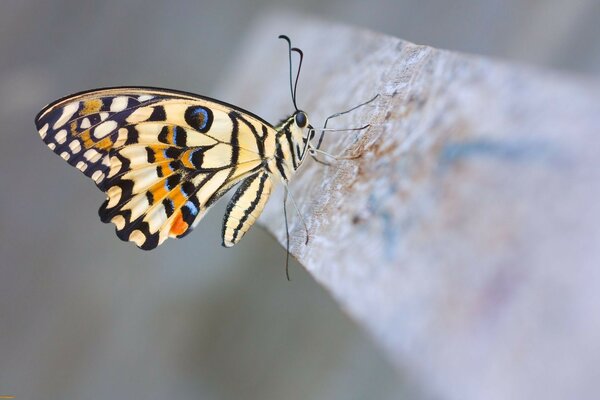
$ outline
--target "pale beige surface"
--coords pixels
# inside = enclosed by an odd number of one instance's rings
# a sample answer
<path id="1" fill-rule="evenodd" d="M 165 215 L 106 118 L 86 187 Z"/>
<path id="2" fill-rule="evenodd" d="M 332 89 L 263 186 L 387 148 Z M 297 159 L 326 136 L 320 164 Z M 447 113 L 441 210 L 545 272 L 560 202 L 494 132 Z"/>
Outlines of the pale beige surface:
<path id="1" fill-rule="evenodd" d="M 336 127 L 373 126 L 361 133 L 330 133 L 324 147 L 331 153 L 361 156 L 328 168 L 309 160 L 290 186 L 310 231 L 310 244 L 304 245 L 305 231 L 297 215 L 291 213 L 292 253 L 378 341 L 390 359 L 432 385 L 439 397 L 451 399 L 592 399 L 599 393 L 600 339 L 600 240 L 600 82 L 419 46 L 390 37 L 326 23 L 306 21 L 289 32 L 308 57 L 298 94 L 300 108 L 311 111 L 313 123 L 336 111 L 344 110 L 379 93 L 378 100 L 330 125 Z M 282 113 L 290 99 L 278 91 L 273 79 L 286 65 L 285 60 L 272 63 L 269 69 L 259 63 L 279 48 L 276 44 L 238 56 L 247 61 L 230 83 L 231 96 L 265 111 L 275 102 Z M 261 219 L 284 245 L 279 191 Z M 266 18 L 247 39 L 248 43 L 267 41 L 271 27 L 291 26 L 291 19 Z M 257 86 L 267 95 L 265 100 L 255 94 Z"/>

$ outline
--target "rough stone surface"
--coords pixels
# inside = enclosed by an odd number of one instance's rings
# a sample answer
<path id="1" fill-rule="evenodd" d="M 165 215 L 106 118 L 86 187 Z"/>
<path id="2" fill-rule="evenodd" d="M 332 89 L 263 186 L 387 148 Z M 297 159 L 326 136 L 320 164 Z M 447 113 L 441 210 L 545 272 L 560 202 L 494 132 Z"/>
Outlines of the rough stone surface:
<path id="1" fill-rule="evenodd" d="M 290 187 L 310 232 L 310 244 L 304 245 L 305 231 L 290 202 L 291 252 L 361 325 L 368 330 L 396 365 L 411 372 L 445 399 L 544 399 L 591 398 L 600 392 L 600 191 L 600 86 L 598 82 L 416 45 L 398 39 L 321 22 L 271 16 L 258 24 L 237 56 L 228 81 L 223 83 L 225 97 L 275 122 L 292 111 L 287 78 L 286 44 L 275 39 L 277 33 L 287 33 L 306 55 L 298 91 L 298 103 L 317 127 L 328 114 L 349 108 L 379 93 L 381 97 L 370 105 L 332 123 L 333 127 L 355 127 L 369 122 L 373 127 L 362 133 L 330 133 L 323 148 L 330 153 L 360 156 L 328 167 L 307 160 Z M 281 191 L 276 191 L 260 221 L 285 244 Z"/>

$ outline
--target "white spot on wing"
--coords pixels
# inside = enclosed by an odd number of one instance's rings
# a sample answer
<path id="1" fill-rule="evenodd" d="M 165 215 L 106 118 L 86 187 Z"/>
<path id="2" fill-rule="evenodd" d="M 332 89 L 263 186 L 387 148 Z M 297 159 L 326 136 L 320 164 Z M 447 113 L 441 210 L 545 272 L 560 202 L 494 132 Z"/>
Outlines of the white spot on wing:
<path id="1" fill-rule="evenodd" d="M 111 103 L 110 110 L 112 112 L 119 112 L 124 110 L 127 106 L 128 102 L 128 98 L 124 96 L 120 96 L 114 98 Z"/>
<path id="2" fill-rule="evenodd" d="M 58 132 L 57 132 L 55 136 L 55 141 L 56 139 L 57 143 L 62 144 L 66 141 L 67 132 L 66 129 L 63 129 Z"/>
<path id="3" fill-rule="evenodd" d="M 84 154 L 84 156 L 88 161 L 93 162 L 97 161 L 99 159 L 100 153 L 93 149 L 88 149 Z"/>
<path id="4" fill-rule="evenodd" d="M 94 136 L 99 139 L 101 139 L 108 135 L 110 133 L 117 128 L 117 123 L 118 122 L 110 120 L 112 121 L 106 121 L 98 125 L 94 130 Z"/>
<path id="5" fill-rule="evenodd" d="M 107 119 L 109 115 L 109 113 L 107 112 L 100 112 L 99 115 L 101 121 L 103 121 Z"/>
<path id="6" fill-rule="evenodd" d="M 51 150 L 54 150 L 56 148 L 56 144 L 54 143 L 49 143 L 48 146 Z"/>
<path id="7" fill-rule="evenodd" d="M 100 182 L 104 177 L 104 173 L 102 171 L 98 170 L 93 173 L 91 177 L 96 183 Z"/>
<path id="8" fill-rule="evenodd" d="M 75 102 L 69 104 L 63 108 L 62 113 L 60 117 L 55 123 L 53 126 L 53 129 L 56 129 L 64 125 L 73 115 L 73 114 L 78 110 L 80 102 Z"/>
<path id="9" fill-rule="evenodd" d="M 44 139 L 46 137 L 47 131 L 49 127 L 48 123 L 46 123 L 39 131 L 39 133 L 42 139 Z"/>
<path id="10" fill-rule="evenodd" d="M 69 143 L 69 147 L 74 155 L 80 152 L 81 151 L 81 147 L 80 142 L 76 139 Z"/>
<path id="11" fill-rule="evenodd" d="M 80 125 L 81 130 L 82 129 L 86 129 L 90 127 L 91 126 L 91 122 L 90 122 L 89 118 L 85 117 L 82 121 Z"/>
<path id="12" fill-rule="evenodd" d="M 125 128 L 121 128 L 118 130 L 118 134 L 117 139 L 114 144 L 114 148 L 118 148 L 123 146 L 126 142 L 128 137 L 128 130 Z"/>
<path id="13" fill-rule="evenodd" d="M 110 168 L 108 176 L 109 178 L 114 176 L 119 172 L 120 172 L 122 166 L 122 162 L 117 158 L 119 157 L 111 157 L 109 161 L 110 163 Z"/>
<path id="14" fill-rule="evenodd" d="M 69 160 L 70 156 L 71 155 L 67 152 L 65 151 L 60 154 L 60 156 L 65 160 Z"/>
<path id="15" fill-rule="evenodd" d="M 142 95 L 138 97 L 138 101 L 141 102 L 143 102 L 154 98 L 154 96 L 150 95 Z"/>
<path id="16" fill-rule="evenodd" d="M 81 161 L 79 161 L 76 166 L 76 168 L 83 172 L 87 169 L 87 164 L 85 162 Z"/>

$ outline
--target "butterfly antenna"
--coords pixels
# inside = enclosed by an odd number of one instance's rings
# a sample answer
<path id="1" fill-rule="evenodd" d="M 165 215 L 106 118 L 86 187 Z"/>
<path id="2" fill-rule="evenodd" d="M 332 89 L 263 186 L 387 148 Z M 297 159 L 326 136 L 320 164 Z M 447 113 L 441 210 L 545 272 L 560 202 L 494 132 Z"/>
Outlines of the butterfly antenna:
<path id="1" fill-rule="evenodd" d="M 302 50 L 298 48 L 295 47 L 290 50 L 298 53 L 300 57 L 298 68 L 294 85 L 293 92 L 293 101 L 297 111 L 297 109 L 298 109 L 296 105 L 297 91 L 297 86 L 303 61 L 303 57 L 304 57 Z"/>
<path id="2" fill-rule="evenodd" d="M 300 49 L 296 48 L 292 48 L 291 41 L 288 36 L 284 35 L 279 35 L 278 39 L 279 38 L 284 40 L 288 43 L 289 61 L 289 68 L 290 90 L 293 103 L 296 110 L 298 109 L 296 102 L 296 90 L 298 79 L 303 58 L 303 53 Z M 300 56 L 300 61 L 296 78 L 294 83 L 293 75 L 292 56 L 292 52 L 297 52 Z"/>

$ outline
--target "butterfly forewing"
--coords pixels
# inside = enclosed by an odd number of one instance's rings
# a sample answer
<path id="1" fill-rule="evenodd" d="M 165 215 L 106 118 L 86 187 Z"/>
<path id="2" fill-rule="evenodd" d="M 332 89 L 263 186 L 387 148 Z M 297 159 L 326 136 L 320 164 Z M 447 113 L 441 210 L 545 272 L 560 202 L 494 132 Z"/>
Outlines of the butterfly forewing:
<path id="1" fill-rule="evenodd" d="M 255 115 L 228 104 L 187 93 L 160 89 L 126 87 L 95 90 L 66 97 L 46 107 L 36 118 L 36 124 L 41 137 L 52 150 L 96 182 L 97 186 L 108 195 L 99 212 L 102 222 L 114 222 L 119 238 L 132 241 L 144 250 L 154 248 L 170 237 L 182 237 L 192 229 L 211 205 L 230 188 L 245 178 L 252 179 L 265 175 L 265 161 L 275 150 L 275 131 L 273 127 Z M 270 190 L 270 177 L 267 195 L 259 198 L 261 210 Z M 238 230 L 240 239 L 249 226 L 245 223 Z M 255 206 L 248 215 L 255 216 Z"/>

